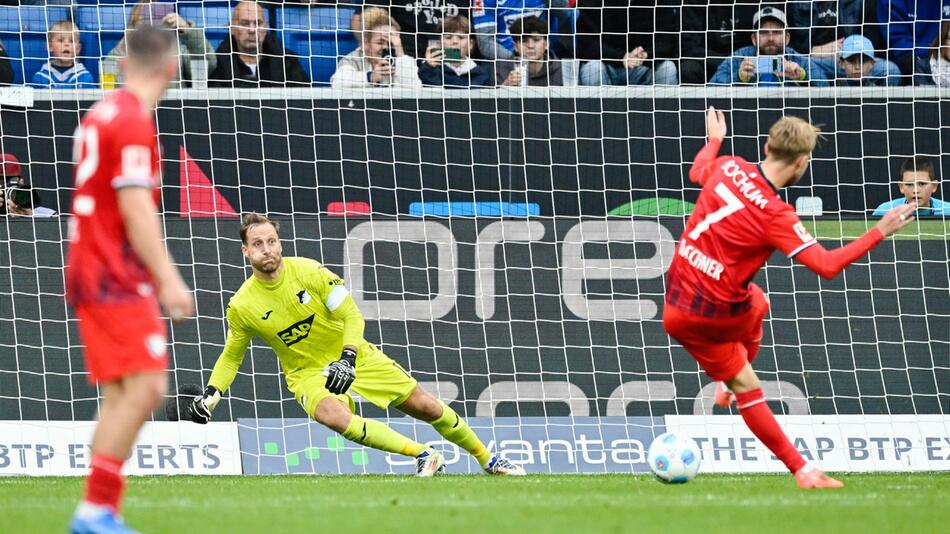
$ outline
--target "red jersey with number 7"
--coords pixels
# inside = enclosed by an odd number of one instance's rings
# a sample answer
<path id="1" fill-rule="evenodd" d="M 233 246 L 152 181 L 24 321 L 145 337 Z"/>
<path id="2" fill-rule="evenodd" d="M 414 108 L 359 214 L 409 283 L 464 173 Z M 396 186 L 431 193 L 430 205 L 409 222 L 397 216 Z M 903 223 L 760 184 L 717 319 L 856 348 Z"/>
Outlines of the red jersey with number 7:
<path id="1" fill-rule="evenodd" d="M 709 317 L 727 317 L 745 313 L 751 306 L 749 284 L 776 248 L 791 258 L 817 242 L 803 226 L 793 207 L 780 198 L 776 189 L 763 175 L 759 167 L 737 156 L 716 157 L 721 143 L 712 139 L 698 154 L 690 171 L 690 180 L 703 186 L 694 213 L 690 217 L 676 250 L 667 278 L 666 303 L 689 313 Z"/>
<path id="2" fill-rule="evenodd" d="M 74 305 L 114 303 L 154 297 L 154 285 L 150 275 L 128 241 L 124 221 L 119 211 L 117 191 L 125 187 L 145 187 L 152 190 L 157 205 L 159 201 L 160 157 L 153 115 L 131 92 L 117 89 L 92 107 L 84 116 L 76 132 L 74 144 L 75 184 L 70 223 L 70 241 L 66 278 L 67 298 Z"/>

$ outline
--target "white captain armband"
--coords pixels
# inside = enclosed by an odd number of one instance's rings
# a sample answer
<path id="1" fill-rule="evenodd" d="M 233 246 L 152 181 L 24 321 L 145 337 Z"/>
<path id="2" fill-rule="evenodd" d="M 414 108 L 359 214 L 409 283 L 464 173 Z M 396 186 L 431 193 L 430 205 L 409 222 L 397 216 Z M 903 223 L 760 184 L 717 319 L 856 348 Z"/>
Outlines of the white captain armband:
<path id="1" fill-rule="evenodd" d="M 326 298 L 325 304 L 329 311 L 333 312 L 334 311 L 341 306 L 349 294 L 346 288 L 341 285 L 335 285 Z"/>

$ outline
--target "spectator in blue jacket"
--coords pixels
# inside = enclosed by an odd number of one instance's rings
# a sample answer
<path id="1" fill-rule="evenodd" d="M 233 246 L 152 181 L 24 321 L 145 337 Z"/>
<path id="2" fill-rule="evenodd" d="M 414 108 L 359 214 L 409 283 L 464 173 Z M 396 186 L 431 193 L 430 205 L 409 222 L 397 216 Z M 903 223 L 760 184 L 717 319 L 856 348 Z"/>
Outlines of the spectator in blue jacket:
<path id="1" fill-rule="evenodd" d="M 465 16 L 457 15 L 444 18 L 441 27 L 441 42 L 430 42 L 426 50 L 426 58 L 419 68 L 419 77 L 426 86 L 443 86 L 448 88 L 489 87 L 493 85 L 491 73 L 475 62 L 470 56 L 472 46 L 471 27 L 469 20 Z"/>
<path id="2" fill-rule="evenodd" d="M 873 44 L 866 37 L 859 35 L 852 35 L 843 40 L 840 53 L 836 59 L 817 59 L 812 62 L 824 71 L 824 76 L 836 86 L 882 86 L 886 85 L 895 86 L 901 84 L 901 73 L 896 64 L 885 59 L 875 57 Z"/>
<path id="3" fill-rule="evenodd" d="M 950 0 L 878 0 L 877 11 L 877 21 L 889 50 L 889 58 L 897 64 L 904 76 L 909 77 L 914 74 L 918 62 L 927 62 L 931 44 L 938 35 L 941 20 L 950 18 Z"/>
<path id="4" fill-rule="evenodd" d="M 787 30 L 787 22 L 784 12 L 774 7 L 767 7 L 758 11 L 753 18 L 753 26 L 752 45 L 737 50 L 730 59 L 723 61 L 710 81 L 714 85 L 753 84 L 764 86 L 774 86 L 786 84 L 815 85 L 829 85 L 820 69 L 814 68 L 810 60 L 788 46 L 790 35 Z M 770 65 L 766 71 L 765 63 Z"/>
<path id="5" fill-rule="evenodd" d="M 95 88 L 96 84 L 92 75 L 83 64 L 76 59 L 81 49 L 78 29 L 72 21 L 57 21 L 51 25 L 47 34 L 47 47 L 50 58 L 32 77 L 31 85 L 38 88 L 66 89 L 87 88 Z"/>

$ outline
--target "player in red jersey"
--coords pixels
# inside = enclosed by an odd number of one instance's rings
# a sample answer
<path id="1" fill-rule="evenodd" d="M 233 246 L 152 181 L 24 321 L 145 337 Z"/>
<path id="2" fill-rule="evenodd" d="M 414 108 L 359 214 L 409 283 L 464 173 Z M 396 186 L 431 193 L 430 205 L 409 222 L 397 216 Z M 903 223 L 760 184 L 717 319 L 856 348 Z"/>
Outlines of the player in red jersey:
<path id="1" fill-rule="evenodd" d="M 766 160 L 757 166 L 737 156 L 716 157 L 727 129 L 723 114 L 710 107 L 707 113 L 708 144 L 697 154 L 688 177 L 703 187 L 694 212 L 689 219 L 669 270 L 663 320 L 666 331 L 698 361 L 708 375 L 723 384 L 717 389 L 716 404 L 727 407 L 736 400 L 740 414 L 752 432 L 790 469 L 801 488 L 835 488 L 844 485 L 806 462 L 780 428 L 765 400 L 751 363 L 758 353 L 763 331 L 761 325 L 770 305 L 762 290 L 750 281 L 776 248 L 827 279 L 832 278 L 887 237 L 914 220 L 915 205 L 905 205 L 889 211 L 872 230 L 844 247 L 829 251 L 819 244 L 801 223 L 792 206 L 780 199 L 778 190 L 796 183 L 805 173 L 820 130 L 801 118 L 783 117 L 771 127 L 765 148 Z"/>
<path id="2" fill-rule="evenodd" d="M 91 445 L 92 459 L 84 498 L 77 509 L 70 528 L 73 533 L 130 532 L 117 515 L 124 483 L 120 470 L 141 427 L 166 395 L 166 327 L 160 319 L 159 303 L 175 321 L 193 313 L 193 298 L 164 248 L 156 205 L 159 199 L 160 169 L 154 110 L 169 81 L 175 76 L 178 62 L 174 52 L 174 33 L 147 26 L 131 31 L 126 38 L 128 57 L 121 60 L 126 87 L 111 93 L 86 112 L 76 133 L 75 150 L 76 165 L 67 272 L 67 296 L 77 314 L 90 382 L 99 383 L 103 396 Z"/>

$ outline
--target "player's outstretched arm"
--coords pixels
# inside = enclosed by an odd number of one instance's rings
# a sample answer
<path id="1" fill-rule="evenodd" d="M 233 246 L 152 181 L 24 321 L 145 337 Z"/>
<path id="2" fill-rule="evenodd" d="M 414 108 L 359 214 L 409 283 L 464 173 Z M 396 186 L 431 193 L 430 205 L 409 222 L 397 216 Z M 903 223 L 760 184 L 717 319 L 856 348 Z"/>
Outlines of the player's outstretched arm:
<path id="1" fill-rule="evenodd" d="M 830 251 L 817 243 L 807 248 L 794 258 L 824 278 L 831 279 L 835 277 L 849 265 L 869 251 L 886 237 L 895 233 L 915 219 L 913 214 L 917 205 L 912 203 L 894 208 L 886 213 L 875 227 L 870 230 L 860 238 L 842 247 Z"/>
<path id="2" fill-rule="evenodd" d="M 326 301 L 328 309 L 333 317 L 343 323 L 343 349 L 340 359 L 331 363 L 323 371 L 323 375 L 327 377 L 326 387 L 331 393 L 338 394 L 345 393 L 355 380 L 356 375 L 355 370 L 359 344 L 362 342 L 365 325 L 365 319 L 350 295 L 342 285 L 337 285 L 329 294 Z"/>
<path id="3" fill-rule="evenodd" d="M 144 187 L 131 186 L 120 188 L 117 193 L 117 199 L 119 210 L 125 225 L 127 237 L 133 249 L 158 285 L 158 300 L 172 319 L 178 321 L 194 313 L 194 301 L 190 291 L 173 265 L 163 243 L 161 230 L 156 208 L 150 190 Z"/>
<path id="4" fill-rule="evenodd" d="M 697 154 L 690 170 L 689 177 L 692 182 L 703 186 L 714 170 L 713 163 L 718 155 L 723 140 L 727 132 L 727 126 L 723 112 L 717 110 L 711 106 L 708 110 L 706 119 L 708 142 Z"/>

